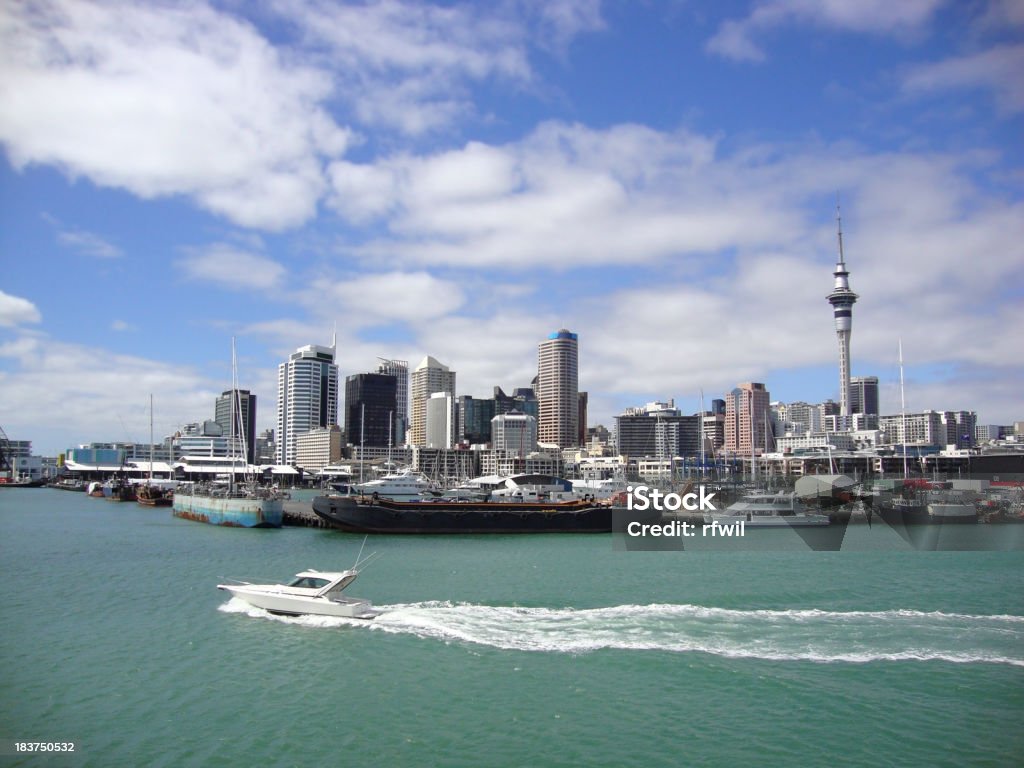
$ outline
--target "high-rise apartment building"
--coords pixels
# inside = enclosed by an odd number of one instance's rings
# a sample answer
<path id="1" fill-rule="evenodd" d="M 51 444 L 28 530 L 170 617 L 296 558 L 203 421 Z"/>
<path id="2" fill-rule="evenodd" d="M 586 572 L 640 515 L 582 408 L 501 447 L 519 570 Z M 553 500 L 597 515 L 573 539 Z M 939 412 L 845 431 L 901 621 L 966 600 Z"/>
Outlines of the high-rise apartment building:
<path id="1" fill-rule="evenodd" d="M 215 402 L 215 421 L 222 427 L 223 435 L 243 440 L 245 445 L 246 461 L 251 464 L 255 463 L 256 453 L 256 413 L 257 397 L 248 390 L 229 390 L 222 393 Z"/>
<path id="2" fill-rule="evenodd" d="M 770 420 L 769 408 L 770 404 L 770 395 L 763 383 L 742 383 L 725 397 L 725 450 L 747 455 L 754 451 L 759 453 L 773 450 L 774 443 L 769 426 Z"/>
<path id="3" fill-rule="evenodd" d="M 493 448 L 497 451 L 505 451 L 517 458 L 525 458 L 537 449 L 537 422 L 533 416 L 513 410 L 506 413 L 495 416 L 492 421 Z"/>
<path id="4" fill-rule="evenodd" d="M 415 446 L 426 446 L 426 415 L 427 403 L 433 393 L 440 392 L 448 392 L 454 397 L 456 393 L 456 373 L 430 356 L 426 356 L 412 373 L 410 379 L 411 401 L 411 434 L 410 443 Z"/>
<path id="5" fill-rule="evenodd" d="M 317 427 L 328 427 L 337 423 L 339 386 L 334 347 L 305 345 L 290 355 L 288 360 L 279 365 L 278 376 L 277 444 L 276 461 L 280 464 L 294 464 L 297 458 L 296 439 L 298 435 Z"/>
<path id="6" fill-rule="evenodd" d="M 560 329 L 538 345 L 538 360 L 537 397 L 539 406 L 538 439 L 540 443 L 553 444 L 561 448 L 576 446 L 579 440 L 579 414 L 580 408 L 578 382 L 578 335 L 565 329 Z"/>

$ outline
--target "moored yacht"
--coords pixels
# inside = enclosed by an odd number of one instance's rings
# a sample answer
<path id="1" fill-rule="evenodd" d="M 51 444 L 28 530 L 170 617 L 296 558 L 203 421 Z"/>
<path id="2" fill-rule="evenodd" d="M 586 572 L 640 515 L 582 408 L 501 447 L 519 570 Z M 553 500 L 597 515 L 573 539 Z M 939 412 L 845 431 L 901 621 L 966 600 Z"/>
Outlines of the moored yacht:
<path id="1" fill-rule="evenodd" d="M 352 487 L 354 491 L 365 495 L 396 500 L 408 500 L 419 499 L 436 493 L 437 489 L 433 483 L 422 474 L 408 468 L 387 474 L 380 478 L 357 484 Z"/>
<path id="2" fill-rule="evenodd" d="M 829 519 L 827 515 L 807 513 L 795 494 L 782 492 L 775 493 L 762 491 L 748 494 L 722 511 L 703 515 L 705 524 L 719 523 L 718 525 L 744 522 L 746 527 L 792 527 L 825 526 L 829 525 Z"/>

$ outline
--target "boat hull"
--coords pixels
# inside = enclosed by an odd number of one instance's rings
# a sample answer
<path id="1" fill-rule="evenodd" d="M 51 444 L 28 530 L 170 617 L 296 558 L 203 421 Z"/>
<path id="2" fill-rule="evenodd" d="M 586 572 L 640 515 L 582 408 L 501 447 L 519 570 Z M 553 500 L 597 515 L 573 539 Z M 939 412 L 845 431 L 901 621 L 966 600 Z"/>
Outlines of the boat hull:
<path id="1" fill-rule="evenodd" d="M 351 497 L 325 497 L 314 498 L 313 511 L 334 528 L 353 533 L 412 534 L 484 534 L 551 533 L 608 533 L 612 531 L 612 507 L 604 505 L 579 505 L 452 502 L 448 503 L 394 503 L 358 501 Z"/>
<path id="2" fill-rule="evenodd" d="M 900 504 L 888 503 L 877 506 L 876 510 L 885 522 L 891 525 L 928 525 L 977 524 L 980 520 L 974 505 L 939 503 Z"/>
<path id="3" fill-rule="evenodd" d="M 283 500 L 277 499 L 215 497 L 176 493 L 173 500 L 172 513 L 175 517 L 221 526 L 255 528 L 280 528 L 283 521 Z"/>
<path id="4" fill-rule="evenodd" d="M 350 598 L 342 601 L 323 598 L 301 597 L 239 586 L 221 585 L 219 587 L 249 604 L 275 614 L 293 616 L 316 615 L 370 620 L 382 613 L 374 609 L 369 601 Z"/>

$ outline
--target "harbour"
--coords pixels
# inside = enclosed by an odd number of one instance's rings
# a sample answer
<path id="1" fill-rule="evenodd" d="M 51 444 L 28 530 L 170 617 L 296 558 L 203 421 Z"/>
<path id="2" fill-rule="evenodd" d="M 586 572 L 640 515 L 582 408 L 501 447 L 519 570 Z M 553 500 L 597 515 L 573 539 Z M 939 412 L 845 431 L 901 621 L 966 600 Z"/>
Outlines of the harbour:
<path id="1" fill-rule="evenodd" d="M 176 519 L 167 511 L 46 490 L 12 490 L 0 497 L 0 573 L 21 586 L 3 597 L 3 737 L 76 742 L 76 753 L 60 758 L 66 765 L 210 764 L 312 765 L 339 759 L 397 766 L 487 765 L 826 765 L 825 755 L 843 753 L 849 765 L 1013 765 L 1022 752 L 1020 688 L 1024 681 L 1024 555 L 1021 550 L 919 553 L 885 528 L 858 526 L 857 535 L 878 537 L 872 546 L 833 554 L 780 549 L 783 531 L 762 531 L 764 550 L 751 552 L 613 552 L 609 536 L 370 536 L 365 548 L 381 557 L 360 576 L 360 593 L 386 612 L 371 622 L 335 618 L 274 616 L 239 604 L 215 588 L 226 577 L 276 581 L 305 568 L 346 568 L 353 562 L 364 538 L 316 528 L 228 529 Z M 295 718 L 296 709 L 313 700 L 330 718 Z M 1004 536 L 1017 527 L 973 526 L 972 535 Z M 725 715 L 748 724 L 740 731 L 721 731 Z"/>

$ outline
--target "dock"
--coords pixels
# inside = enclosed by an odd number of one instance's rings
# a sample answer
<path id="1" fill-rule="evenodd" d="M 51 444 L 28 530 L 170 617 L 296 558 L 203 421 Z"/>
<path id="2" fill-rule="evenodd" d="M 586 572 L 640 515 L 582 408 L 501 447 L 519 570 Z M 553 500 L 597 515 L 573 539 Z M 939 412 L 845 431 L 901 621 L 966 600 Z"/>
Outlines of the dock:
<path id="1" fill-rule="evenodd" d="M 313 512 L 311 500 L 284 500 L 283 526 L 326 528 L 330 527 L 327 523 Z"/>

